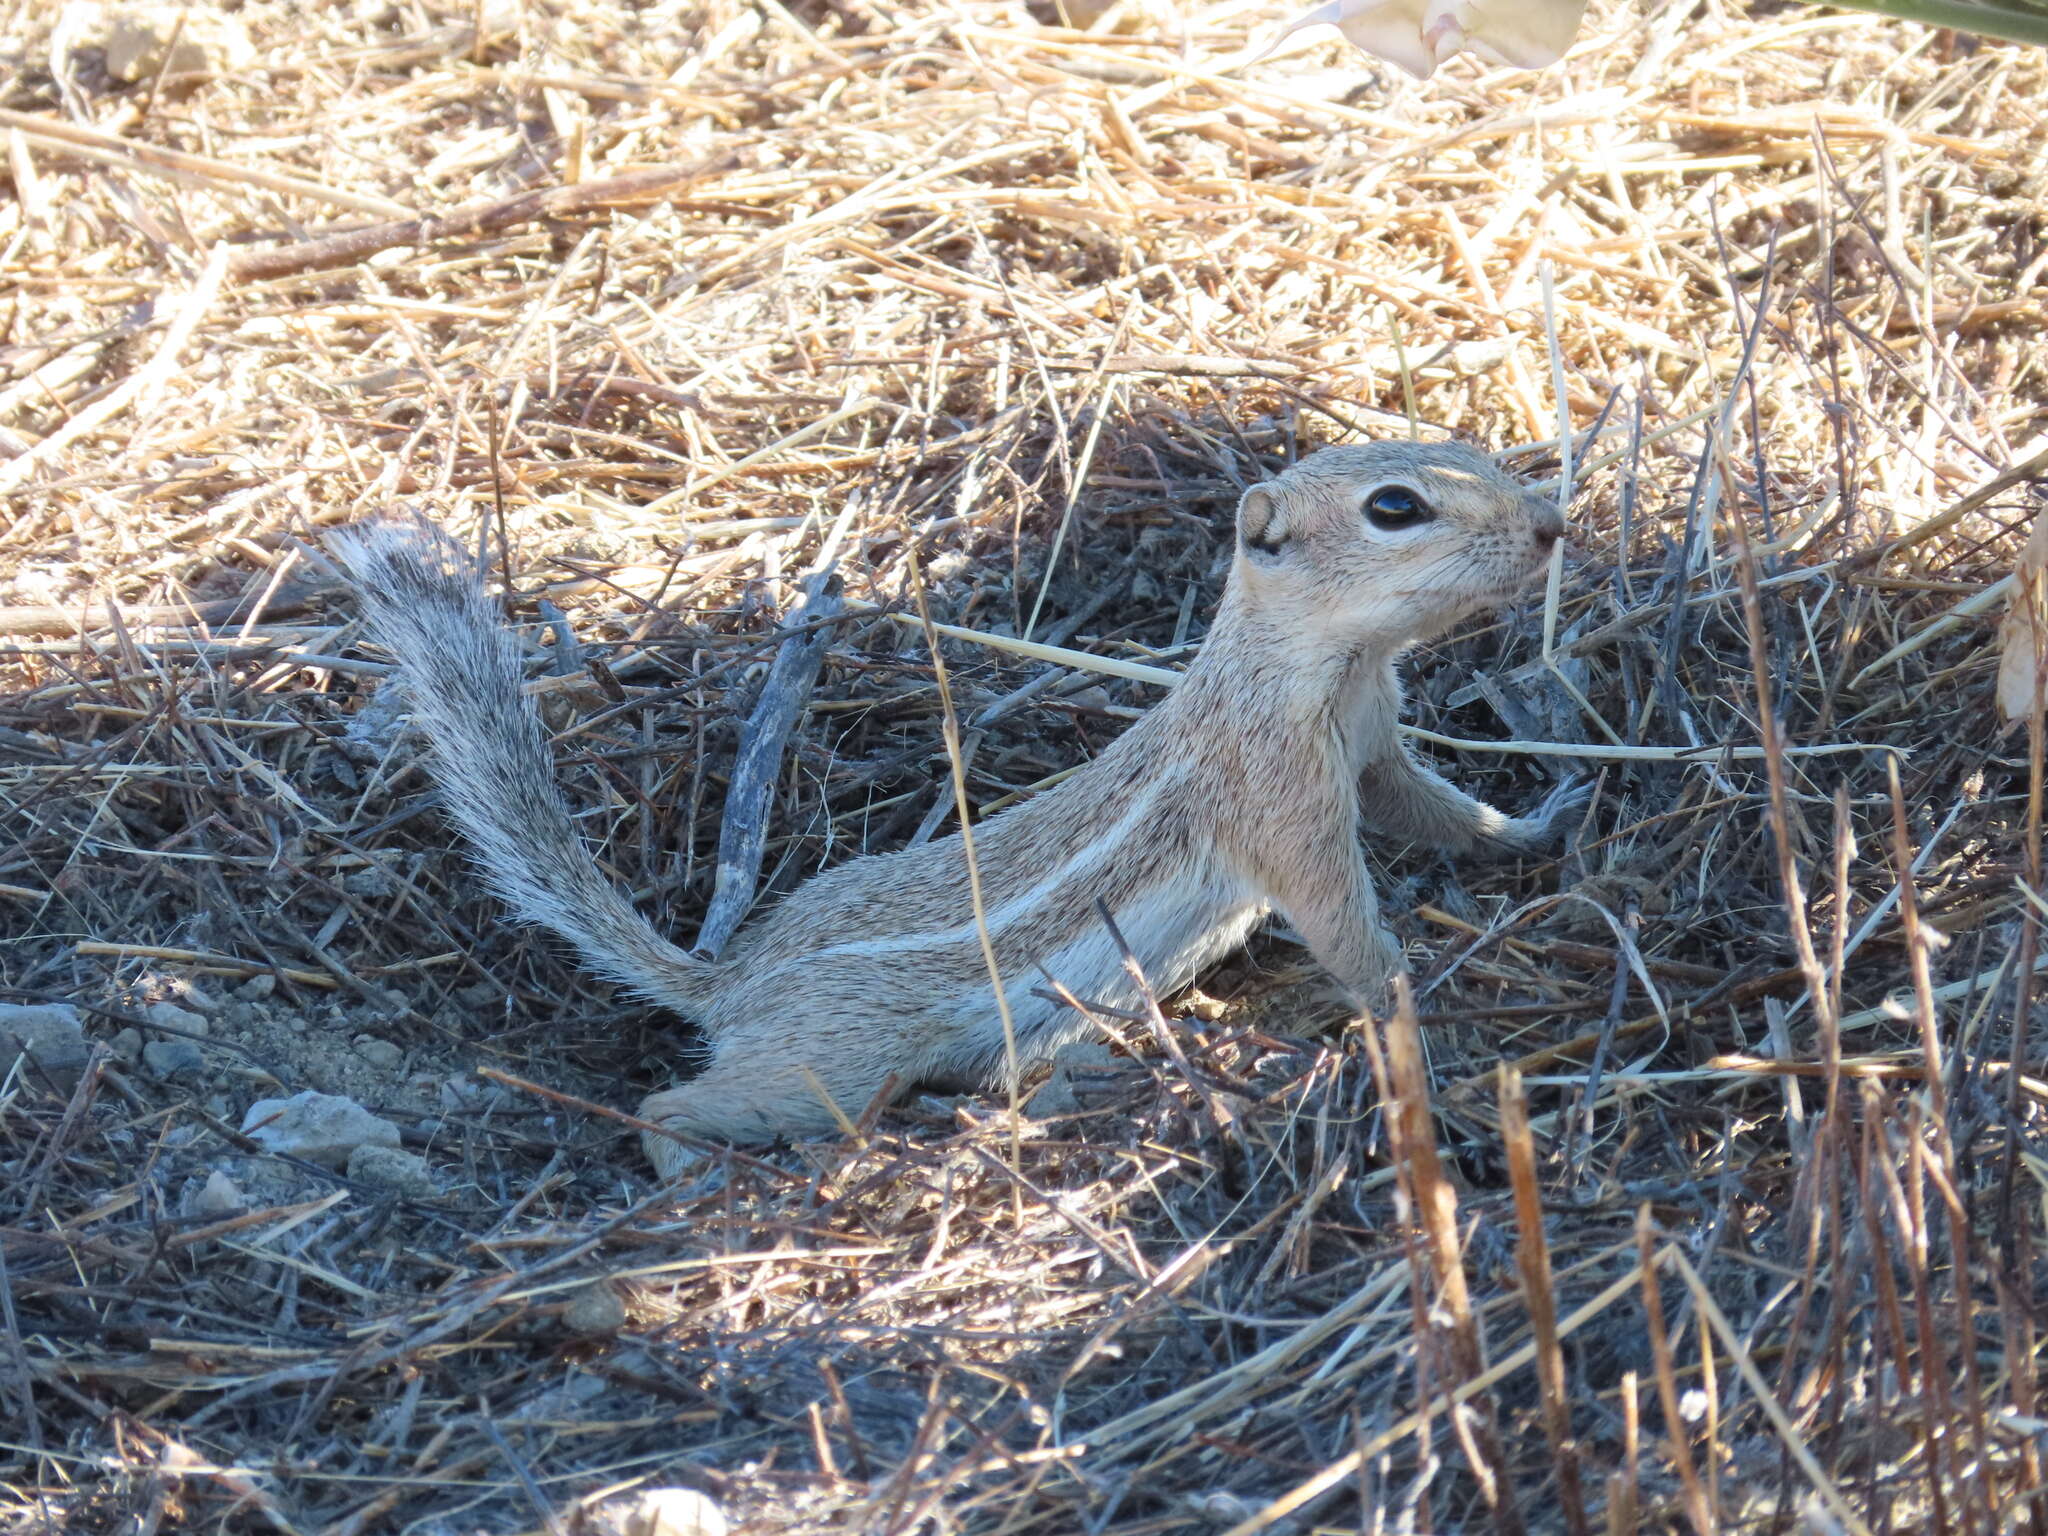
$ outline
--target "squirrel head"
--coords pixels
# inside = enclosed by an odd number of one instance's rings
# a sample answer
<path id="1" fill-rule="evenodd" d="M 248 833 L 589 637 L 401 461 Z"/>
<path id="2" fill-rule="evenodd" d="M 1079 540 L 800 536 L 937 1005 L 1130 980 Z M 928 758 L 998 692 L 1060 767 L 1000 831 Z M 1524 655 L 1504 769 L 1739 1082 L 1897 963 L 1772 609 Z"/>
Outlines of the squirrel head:
<path id="1" fill-rule="evenodd" d="M 1383 646 L 1392 649 L 1441 633 L 1466 615 L 1504 603 L 1543 567 L 1566 530 L 1557 507 L 1498 468 L 1486 454 L 1458 443 L 1381 442 L 1324 449 L 1243 494 L 1237 514 L 1237 552 L 1230 585 L 1241 603 L 1270 613 L 1283 629 L 1348 652 Z"/>

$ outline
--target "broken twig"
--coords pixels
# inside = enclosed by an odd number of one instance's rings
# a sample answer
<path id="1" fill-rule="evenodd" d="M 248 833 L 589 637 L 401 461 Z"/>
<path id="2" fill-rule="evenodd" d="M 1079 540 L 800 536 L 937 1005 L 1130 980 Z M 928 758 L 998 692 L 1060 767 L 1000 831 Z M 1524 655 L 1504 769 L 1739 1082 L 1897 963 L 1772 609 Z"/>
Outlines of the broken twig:
<path id="1" fill-rule="evenodd" d="M 697 949 L 715 959 L 753 905 L 766 838 L 767 819 L 786 741 L 814 688 L 830 633 L 830 626 L 817 622 L 837 615 L 842 607 L 839 581 L 829 570 L 804 581 L 804 602 L 790 617 L 790 625 L 802 630 L 782 641 L 761 694 L 742 731 L 722 824 L 713 897 L 698 936 Z"/>
<path id="2" fill-rule="evenodd" d="M 591 182 L 547 187 L 467 204 L 443 214 L 401 218 L 270 249 L 243 253 L 234 259 L 230 272 L 239 280 L 263 279 L 351 264 L 390 248 L 475 236 L 549 218 L 565 218 L 617 207 L 651 204 L 672 196 L 686 187 L 728 168 L 729 157 L 721 156 L 687 165 L 641 169 Z"/>

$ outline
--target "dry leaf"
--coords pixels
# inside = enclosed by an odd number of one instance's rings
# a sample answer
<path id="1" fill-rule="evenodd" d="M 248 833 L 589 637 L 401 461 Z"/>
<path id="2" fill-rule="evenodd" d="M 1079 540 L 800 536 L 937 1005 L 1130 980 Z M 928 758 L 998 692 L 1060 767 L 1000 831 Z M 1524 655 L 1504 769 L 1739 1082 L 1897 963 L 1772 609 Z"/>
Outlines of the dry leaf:
<path id="1" fill-rule="evenodd" d="M 2029 719 L 2041 695 L 2041 676 L 2044 654 L 2048 652 L 2048 507 L 2038 515 L 2028 541 L 2018 559 L 1999 632 L 2000 658 L 1996 694 L 2002 712 L 2009 721 Z"/>

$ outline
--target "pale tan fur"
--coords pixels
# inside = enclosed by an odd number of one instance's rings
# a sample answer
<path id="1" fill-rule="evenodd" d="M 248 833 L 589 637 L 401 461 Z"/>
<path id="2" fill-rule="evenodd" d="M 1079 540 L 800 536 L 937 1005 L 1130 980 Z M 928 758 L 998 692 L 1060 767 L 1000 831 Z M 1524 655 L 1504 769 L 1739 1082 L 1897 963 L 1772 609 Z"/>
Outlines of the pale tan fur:
<path id="1" fill-rule="evenodd" d="M 1361 1000 L 1376 1000 L 1400 954 L 1383 929 L 1358 834 L 1362 826 L 1393 845 L 1536 847 L 1583 797 L 1562 790 L 1527 818 L 1512 818 L 1463 794 L 1411 757 L 1395 727 L 1402 696 L 1393 662 L 1404 647 L 1508 598 L 1541 567 L 1563 529 L 1557 510 L 1464 446 L 1387 443 L 1324 450 L 1243 496 L 1233 571 L 1212 628 L 1182 682 L 1081 773 L 975 829 L 986 915 L 1023 1061 L 1044 1060 L 1091 1028 L 1081 1016 L 1041 996 L 1048 975 L 1080 999 L 1123 1009 L 1139 998 L 1096 909 L 1105 902 L 1154 987 L 1168 993 L 1238 946 L 1268 913 L 1281 913 L 1340 983 Z M 381 524 L 338 540 L 374 632 L 397 654 L 449 808 L 494 888 L 521 917 L 567 936 L 596 969 L 699 1024 L 711 1054 L 701 1075 L 645 1100 L 641 1115 L 681 1133 L 740 1142 L 832 1132 L 838 1121 L 819 1093 L 855 1116 L 887 1082 L 981 1087 L 1002 1075 L 1006 1048 L 972 912 L 960 837 L 854 860 L 817 876 L 745 926 L 715 964 L 658 936 L 598 870 L 560 802 L 538 717 L 520 692 L 520 653 L 453 547 L 423 528 Z M 1367 499 L 1390 485 L 1406 489 L 1434 514 L 1416 526 L 1381 528 L 1365 515 Z M 664 1173 L 687 1160 L 678 1144 L 650 1135 L 646 1151 Z"/>

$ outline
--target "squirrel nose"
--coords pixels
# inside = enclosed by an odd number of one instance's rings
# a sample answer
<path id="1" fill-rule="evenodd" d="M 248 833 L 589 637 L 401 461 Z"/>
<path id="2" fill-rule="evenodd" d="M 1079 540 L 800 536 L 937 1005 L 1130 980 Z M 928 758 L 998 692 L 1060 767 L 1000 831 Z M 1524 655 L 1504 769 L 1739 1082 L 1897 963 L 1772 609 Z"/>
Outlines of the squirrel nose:
<path id="1" fill-rule="evenodd" d="M 1531 498 L 1530 509 L 1532 532 L 1538 542 L 1546 546 L 1553 545 L 1565 536 L 1565 526 L 1559 509 L 1552 503 Z"/>

